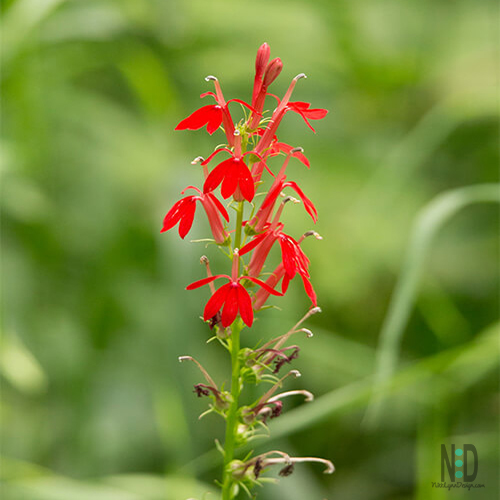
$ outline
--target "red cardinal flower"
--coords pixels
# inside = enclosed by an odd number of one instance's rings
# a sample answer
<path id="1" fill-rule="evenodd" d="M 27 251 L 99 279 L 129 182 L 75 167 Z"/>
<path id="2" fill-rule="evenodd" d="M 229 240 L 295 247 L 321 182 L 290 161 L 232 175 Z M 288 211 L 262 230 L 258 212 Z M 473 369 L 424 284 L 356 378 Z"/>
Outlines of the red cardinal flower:
<path id="1" fill-rule="evenodd" d="M 199 109 L 183 120 L 176 126 L 175 130 L 198 130 L 206 124 L 207 132 L 211 135 L 218 129 L 222 122 L 223 118 L 223 112 L 221 106 L 217 105 L 207 105 Z"/>
<path id="2" fill-rule="evenodd" d="M 248 152 L 242 155 L 241 150 L 241 136 L 236 131 L 235 136 L 235 147 L 233 152 L 226 148 L 220 148 L 202 162 L 202 165 L 207 165 L 215 155 L 223 151 L 229 152 L 232 157 L 218 164 L 207 177 L 204 184 L 204 193 L 214 191 L 222 182 L 221 191 L 222 197 L 226 199 L 234 195 L 236 201 L 241 201 L 245 199 L 250 202 L 254 199 L 255 187 L 251 172 L 245 163 L 243 157 L 249 154 L 256 154 L 252 152 Z"/>
<path id="3" fill-rule="evenodd" d="M 254 114 L 261 115 L 261 113 L 256 110 L 245 102 L 239 99 L 232 99 L 226 102 L 223 95 L 220 85 L 216 77 L 212 76 L 207 76 L 204 80 L 213 81 L 217 93 L 209 92 L 202 93 L 200 97 L 203 98 L 207 96 L 211 96 L 215 98 L 217 104 L 204 106 L 193 113 L 178 124 L 175 130 L 197 130 L 207 125 L 207 132 L 211 135 L 223 124 L 227 139 L 230 146 L 233 146 L 234 140 L 234 124 L 227 105 L 232 102 L 237 102 L 250 109 Z"/>
<path id="4" fill-rule="evenodd" d="M 280 263 L 266 281 L 266 285 L 271 288 L 274 289 L 282 278 L 288 282 L 281 284 L 284 285 L 287 290 L 290 279 L 286 279 L 286 271 L 283 263 Z M 317 296 L 313 288 L 308 275 L 300 272 L 299 274 L 301 277 L 306 293 L 311 300 L 312 306 L 317 307 Z M 254 308 L 257 311 L 263 307 L 267 301 L 270 294 L 267 288 L 262 288 L 256 293 L 253 304 Z"/>
<path id="5" fill-rule="evenodd" d="M 228 327 L 235 321 L 236 317 L 239 313 L 244 323 L 251 328 L 253 321 L 253 314 L 252 301 L 250 295 L 241 283 L 241 280 L 248 280 L 256 284 L 265 289 L 269 294 L 278 295 L 282 295 L 282 293 L 278 292 L 259 279 L 247 276 L 238 277 L 238 265 L 239 257 L 238 250 L 235 250 L 233 257 L 233 268 L 232 277 L 222 274 L 209 277 L 192 283 L 185 288 L 188 290 L 192 290 L 210 283 L 219 278 L 226 278 L 230 282 L 217 289 L 206 305 L 204 311 L 204 320 L 208 321 L 212 318 L 222 309 L 221 322 L 223 327 Z"/>
<path id="6" fill-rule="evenodd" d="M 291 187 L 299 196 L 304 204 L 305 209 L 316 224 L 317 218 L 317 211 L 313 203 L 296 183 L 292 181 L 286 181 L 285 171 L 292 155 L 302 161 L 300 155 L 304 156 L 302 148 L 292 148 L 285 144 L 288 155 L 270 189 L 256 214 L 248 224 L 254 231 L 258 233 L 262 231 L 267 223 L 269 222 L 277 200 L 284 188 Z"/>
<path id="7" fill-rule="evenodd" d="M 288 281 L 294 278 L 297 272 L 309 276 L 308 272 L 309 260 L 300 247 L 299 243 L 292 237 L 282 232 L 284 225 L 280 223 L 274 228 L 270 227 L 267 231 L 257 236 L 251 241 L 242 247 L 239 255 L 243 255 L 254 249 L 248 268 L 249 275 L 258 276 L 261 272 L 270 251 L 275 242 L 278 241 L 281 248 L 282 260 Z M 285 293 L 288 283 L 282 291 Z"/>
<path id="8" fill-rule="evenodd" d="M 314 132 L 316 131 L 311 125 L 308 119 L 312 119 L 316 120 L 324 118 L 329 110 L 316 108 L 310 110 L 310 103 L 302 102 L 290 102 L 285 107 L 286 111 L 291 110 L 301 115 L 304 120 L 310 129 Z"/>
<path id="9" fill-rule="evenodd" d="M 290 98 L 297 81 L 307 76 L 303 73 L 296 76 L 292 81 L 282 101 L 274 95 L 278 102 L 278 105 L 273 114 L 268 126 L 265 130 L 260 141 L 255 149 L 257 153 L 261 153 L 271 145 L 277 129 L 282 119 L 287 112 L 291 110 L 301 114 L 309 127 L 314 131 L 308 120 L 309 119 L 321 119 L 325 117 L 328 111 L 324 109 L 310 109 L 310 103 L 298 102 L 291 103 Z"/>
<path id="10" fill-rule="evenodd" d="M 200 201 L 205 209 L 207 215 L 214 239 L 219 244 L 223 244 L 226 240 L 228 236 L 223 226 L 220 215 L 227 221 L 229 221 L 229 216 L 226 210 L 219 200 L 211 193 L 202 193 L 197 187 L 189 186 L 186 190 L 182 191 L 182 195 L 188 189 L 195 189 L 200 195 L 190 195 L 178 201 L 165 216 L 161 232 L 167 231 L 179 223 L 179 234 L 183 239 L 191 229 L 196 209 L 196 201 Z"/>

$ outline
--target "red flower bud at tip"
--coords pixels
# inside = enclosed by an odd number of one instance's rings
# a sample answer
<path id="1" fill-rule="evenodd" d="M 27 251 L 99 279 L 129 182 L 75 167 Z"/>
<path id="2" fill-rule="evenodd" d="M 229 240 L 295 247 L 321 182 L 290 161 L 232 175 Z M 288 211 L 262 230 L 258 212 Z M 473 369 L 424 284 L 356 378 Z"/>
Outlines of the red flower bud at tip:
<path id="1" fill-rule="evenodd" d="M 270 85 L 280 74 L 283 68 L 283 64 L 280 58 L 274 58 L 269 64 L 266 69 L 263 80 L 263 85 L 266 87 Z"/>
<path id="2" fill-rule="evenodd" d="M 256 61 L 255 63 L 256 77 L 259 78 L 261 77 L 269 60 L 270 54 L 270 48 L 267 43 L 263 43 L 259 48 L 257 52 Z"/>

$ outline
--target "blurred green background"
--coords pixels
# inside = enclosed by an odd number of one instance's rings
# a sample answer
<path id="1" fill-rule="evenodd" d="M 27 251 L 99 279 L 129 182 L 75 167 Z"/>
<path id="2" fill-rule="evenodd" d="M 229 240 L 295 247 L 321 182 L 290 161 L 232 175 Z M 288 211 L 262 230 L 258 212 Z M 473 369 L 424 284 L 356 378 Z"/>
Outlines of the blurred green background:
<path id="1" fill-rule="evenodd" d="M 331 110 L 314 135 L 295 114 L 281 128 L 280 140 L 304 147 L 313 167 L 308 171 L 296 162 L 289 173 L 317 204 L 322 241 L 305 241 L 304 248 L 312 260 L 311 273 L 323 311 L 307 323 L 316 336 L 297 340 L 303 350 L 295 365 L 304 376 L 287 386 L 312 390 L 318 399 L 305 407 L 292 400 L 272 426 L 273 439 L 256 443 L 256 450 L 283 449 L 291 454 L 329 457 L 338 467 L 334 475 L 324 476 L 321 468 L 307 466 L 259 492 L 260 499 L 397 499 L 498 498 L 498 223 L 493 183 L 498 182 L 497 5 L 493 0 L 296 0 L 265 2 L 126 0 L 3 0 L 2 5 L 2 137 L 1 142 L 3 323 L 0 362 L 2 385 L 2 497 L 6 500 L 152 500 L 215 499 L 213 479 L 219 477 L 218 455 L 212 453 L 214 437 L 222 438 L 222 426 L 214 414 L 197 421 L 207 402 L 192 394 L 192 384 L 201 381 L 193 366 L 178 364 L 177 356 L 189 354 L 199 358 L 217 380 L 228 380 L 227 356 L 216 343 L 204 344 L 210 334 L 198 318 L 208 291 L 185 292 L 185 285 L 204 276 L 197 259 L 207 252 L 217 266 L 214 249 L 186 241 L 207 235 L 205 216 L 200 217 L 184 243 L 172 232 L 160 236 L 162 218 L 187 184 L 200 184 L 199 169 L 189 164 L 196 155 L 207 155 L 224 136 L 209 138 L 205 132 L 173 132 L 175 125 L 201 104 L 197 95 L 212 88 L 202 79 L 208 74 L 218 75 L 227 97 L 250 98 L 256 48 L 266 40 L 285 67 L 270 91 L 282 95 L 292 77 L 303 71 L 310 77 L 298 83 L 294 97 Z M 440 443 L 473 443 L 478 451 L 480 492 L 431 489 L 431 481 L 440 481 Z M 275 302 L 283 309 L 266 311 L 243 341 L 248 345 L 286 331 L 310 306 L 299 282 L 294 282 L 287 297 Z M 288 231 L 296 237 L 312 226 L 301 207 L 287 211 Z M 380 336 L 392 300 L 392 317 Z M 376 397 L 369 399 L 373 381 L 378 379 Z"/>

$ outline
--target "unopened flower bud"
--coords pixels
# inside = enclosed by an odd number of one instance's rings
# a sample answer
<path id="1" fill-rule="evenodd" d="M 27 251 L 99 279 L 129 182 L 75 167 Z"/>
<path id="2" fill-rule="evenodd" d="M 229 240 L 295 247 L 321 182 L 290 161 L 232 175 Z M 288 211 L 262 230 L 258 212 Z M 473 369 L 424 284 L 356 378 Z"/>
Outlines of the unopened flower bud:
<path id="1" fill-rule="evenodd" d="M 264 71 L 269 60 L 270 54 L 270 48 L 267 43 L 263 43 L 259 48 L 257 52 L 256 60 L 255 65 L 256 74 L 256 78 L 260 78 L 264 72 Z"/>
<path id="2" fill-rule="evenodd" d="M 274 58 L 269 64 L 266 69 L 263 80 L 263 86 L 267 87 L 278 77 L 281 72 L 283 68 L 283 64 L 280 58 Z"/>

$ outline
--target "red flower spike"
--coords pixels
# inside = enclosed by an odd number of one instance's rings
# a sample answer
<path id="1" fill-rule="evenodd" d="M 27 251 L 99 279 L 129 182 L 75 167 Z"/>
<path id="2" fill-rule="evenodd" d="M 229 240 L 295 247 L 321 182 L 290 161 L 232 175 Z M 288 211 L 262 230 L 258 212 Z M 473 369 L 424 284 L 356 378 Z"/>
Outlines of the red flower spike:
<path id="1" fill-rule="evenodd" d="M 208 105 L 202 107 L 180 122 L 174 130 L 197 130 L 206 125 L 207 132 L 211 135 L 218 129 L 222 122 L 223 118 L 222 108 L 218 105 Z"/>

